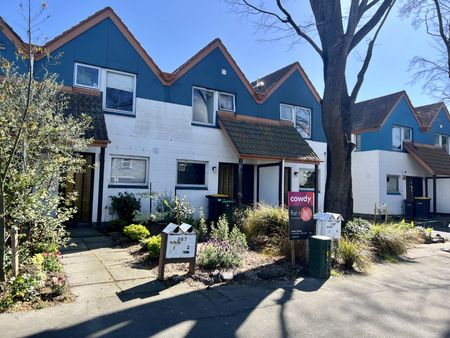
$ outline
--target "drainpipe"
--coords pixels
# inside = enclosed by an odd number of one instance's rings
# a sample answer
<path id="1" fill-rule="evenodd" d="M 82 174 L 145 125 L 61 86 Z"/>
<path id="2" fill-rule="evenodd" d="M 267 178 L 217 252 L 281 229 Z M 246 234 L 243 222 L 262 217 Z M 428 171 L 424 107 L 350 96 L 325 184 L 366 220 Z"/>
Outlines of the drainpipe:
<path id="1" fill-rule="evenodd" d="M 104 175 L 105 161 L 105 148 L 101 146 L 100 151 L 100 156 L 99 177 L 99 185 L 98 198 L 97 219 L 97 227 L 101 227 L 102 223 L 103 200 Z"/>

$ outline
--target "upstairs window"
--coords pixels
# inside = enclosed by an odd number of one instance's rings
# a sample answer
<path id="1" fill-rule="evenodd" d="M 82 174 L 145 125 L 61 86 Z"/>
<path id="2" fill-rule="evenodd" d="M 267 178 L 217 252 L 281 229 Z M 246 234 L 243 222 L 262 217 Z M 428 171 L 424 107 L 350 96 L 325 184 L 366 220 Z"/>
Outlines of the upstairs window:
<path id="1" fill-rule="evenodd" d="M 394 126 L 392 129 L 392 149 L 395 150 L 403 150 L 403 142 L 406 141 L 412 141 L 412 130 L 413 129 L 404 127 Z"/>
<path id="2" fill-rule="evenodd" d="M 75 80 L 74 82 L 76 86 L 85 87 L 95 89 L 100 89 L 100 79 L 101 69 L 97 67 L 86 65 L 75 63 Z"/>
<path id="3" fill-rule="evenodd" d="M 302 136 L 302 137 L 307 139 L 311 138 L 311 109 L 306 108 L 302 107 L 289 105 L 285 104 L 280 104 L 280 119 L 285 120 L 289 120 L 293 122 L 295 127 Z"/>
<path id="4" fill-rule="evenodd" d="M 135 76 L 130 74 L 115 72 L 107 70 L 106 75 L 104 99 L 104 108 L 107 110 L 121 112 L 134 113 L 135 91 Z"/>
<path id="5" fill-rule="evenodd" d="M 235 112 L 235 94 L 220 92 L 203 88 L 193 87 L 192 101 L 193 115 L 192 121 L 196 123 L 208 125 L 216 125 L 216 110 Z"/>
<path id="6" fill-rule="evenodd" d="M 435 136 L 435 146 L 440 147 L 444 149 L 448 152 L 449 152 L 449 137 L 445 135 L 437 134 Z"/>

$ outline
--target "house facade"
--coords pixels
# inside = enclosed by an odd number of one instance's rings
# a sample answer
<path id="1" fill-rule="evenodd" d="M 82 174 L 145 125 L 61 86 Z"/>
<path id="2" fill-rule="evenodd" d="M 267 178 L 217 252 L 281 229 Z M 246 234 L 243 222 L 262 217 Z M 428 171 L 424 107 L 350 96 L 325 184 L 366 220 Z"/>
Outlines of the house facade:
<path id="1" fill-rule="evenodd" d="M 352 170 L 354 205 L 354 211 L 358 214 L 373 214 L 376 203 L 380 205 L 386 204 L 388 208 L 388 213 L 394 215 L 404 215 L 404 200 L 413 200 L 417 197 L 431 197 L 431 211 L 438 213 L 450 213 L 450 205 L 448 201 L 450 197 L 450 159 L 448 146 L 450 131 L 450 120 L 448 111 L 444 104 L 440 103 L 419 107 L 413 107 L 407 93 L 403 91 L 356 104 L 352 119 L 354 138 L 356 146 L 352 156 Z"/>
<path id="2" fill-rule="evenodd" d="M 312 190 L 317 186 L 317 208 L 322 210 L 326 173 L 326 142 L 323 130 L 319 95 L 297 62 L 250 83 L 219 39 L 213 41 L 173 72 L 162 72 L 111 8 L 105 8 L 50 41 L 43 47 L 56 62 L 50 62 L 46 54 L 36 55 L 35 76 L 39 77 L 44 67 L 51 73 L 56 73 L 71 97 L 70 110 L 72 114 L 85 113 L 93 117 L 93 129 L 89 135 L 95 141 L 83 156 L 94 167 L 78 178 L 79 184 L 74 188 L 79 190 L 79 221 L 85 223 L 106 223 L 115 217 L 111 209 L 111 197 L 125 191 L 137 194 L 151 191 L 187 197 L 197 210 L 201 207 L 207 210 L 207 195 L 223 194 L 241 204 L 265 203 L 275 205 L 286 204 L 287 191 Z M 4 23 L 0 35 L 0 48 L 4 57 L 14 60 L 14 51 L 24 42 Z M 144 197 L 141 202 L 143 212 L 154 211 L 156 205 Z"/>

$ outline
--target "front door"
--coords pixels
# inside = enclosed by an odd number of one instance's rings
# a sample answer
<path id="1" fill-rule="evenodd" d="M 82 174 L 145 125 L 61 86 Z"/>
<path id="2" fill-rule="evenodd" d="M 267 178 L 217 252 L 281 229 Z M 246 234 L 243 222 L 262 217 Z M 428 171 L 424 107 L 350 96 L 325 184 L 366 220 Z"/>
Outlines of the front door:
<path id="1" fill-rule="evenodd" d="M 408 176 L 406 179 L 407 195 L 407 200 L 413 201 L 415 197 L 422 197 L 423 195 L 423 178 L 421 177 L 412 177 Z"/>
<path id="2" fill-rule="evenodd" d="M 219 194 L 223 194 L 229 196 L 229 199 L 237 200 L 238 188 L 238 164 L 228 163 L 219 163 L 218 191 Z M 242 203 L 245 205 L 249 205 L 253 204 L 254 200 L 254 165 L 243 164 L 243 189 Z"/>
<path id="3" fill-rule="evenodd" d="M 76 173 L 74 176 L 74 184 L 68 184 L 67 188 L 67 192 L 77 192 L 77 200 L 75 201 L 76 213 L 73 218 L 70 225 L 74 225 L 91 224 L 92 220 L 92 209 L 94 174 L 95 154 L 84 153 L 80 155 L 85 159 L 85 170 L 81 173 Z"/>

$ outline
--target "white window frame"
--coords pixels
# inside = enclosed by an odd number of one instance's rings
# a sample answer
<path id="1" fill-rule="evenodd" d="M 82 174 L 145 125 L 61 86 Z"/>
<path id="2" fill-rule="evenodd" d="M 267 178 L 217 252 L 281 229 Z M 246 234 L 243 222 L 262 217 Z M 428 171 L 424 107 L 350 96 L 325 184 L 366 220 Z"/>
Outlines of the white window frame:
<path id="1" fill-rule="evenodd" d="M 400 185 L 401 183 L 400 175 L 388 174 L 386 176 L 386 194 L 389 195 L 398 195 L 402 193 L 400 191 L 401 189 Z M 397 180 L 397 191 L 388 191 L 388 181 L 390 177 L 398 179 Z"/>
<path id="2" fill-rule="evenodd" d="M 309 112 L 310 130 L 310 135 L 307 137 L 301 136 L 305 139 L 312 139 L 312 109 L 307 107 L 300 106 L 282 103 L 280 103 L 280 110 L 279 114 L 280 120 L 291 121 L 296 129 L 297 129 L 295 108 L 298 108 L 303 109 Z M 291 109 L 291 119 L 285 119 L 281 117 L 281 108 L 282 106 L 287 107 Z"/>
<path id="3" fill-rule="evenodd" d="M 110 158 L 110 171 L 109 184 L 107 185 L 114 186 L 148 186 L 149 182 L 149 158 L 147 157 L 141 157 L 129 155 L 111 155 Z M 145 183 L 140 183 L 118 182 L 113 182 L 112 179 L 112 169 L 113 159 L 121 159 L 122 164 L 123 166 L 123 160 L 145 160 L 146 165 L 145 174 Z M 128 168 L 132 169 L 131 162 L 130 163 L 130 167 L 128 167 Z"/>
<path id="4" fill-rule="evenodd" d="M 75 62 L 74 69 L 74 86 L 83 88 L 87 88 L 97 90 L 101 90 L 102 86 L 102 68 L 99 67 L 86 64 Z M 97 81 L 98 85 L 97 87 L 80 84 L 77 83 L 77 72 L 78 66 L 81 66 L 98 70 L 98 77 Z"/>
<path id="5" fill-rule="evenodd" d="M 217 94 L 217 110 L 224 111 L 232 112 L 236 112 L 236 105 L 235 98 L 235 94 L 230 93 L 226 92 L 218 91 Z M 232 110 L 224 109 L 219 109 L 219 107 L 220 95 L 224 95 L 231 96 L 233 99 L 233 108 Z"/>
<path id="6" fill-rule="evenodd" d="M 178 187 L 183 187 L 187 188 L 192 187 L 199 188 L 207 188 L 208 184 L 208 162 L 203 161 L 199 161 L 189 160 L 178 159 L 176 162 L 176 175 L 175 180 L 177 188 Z M 178 183 L 178 171 L 179 165 L 182 163 L 203 164 L 205 168 L 205 180 L 204 184 L 182 184 Z"/>
<path id="7" fill-rule="evenodd" d="M 403 151 L 404 149 L 403 144 L 405 140 L 404 136 L 405 132 L 406 129 L 411 131 L 410 132 L 411 138 L 405 141 L 409 141 L 412 142 L 413 140 L 413 128 L 400 126 L 396 125 L 393 125 L 391 131 L 391 144 L 392 150 L 397 151 Z M 399 128 L 400 130 L 400 149 L 398 149 L 394 148 L 393 139 L 393 129 L 395 128 Z"/>
<path id="8" fill-rule="evenodd" d="M 436 132 L 435 137 L 438 137 L 439 141 L 439 145 L 438 143 L 437 145 L 435 141 L 435 146 L 437 146 L 445 150 L 448 152 L 450 152 L 450 146 L 449 141 L 450 143 L 450 137 L 446 135 L 437 133 Z M 447 139 L 447 150 L 443 147 L 443 144 L 442 139 L 445 138 Z"/>
<path id="9" fill-rule="evenodd" d="M 136 113 L 136 86 L 137 78 L 136 74 L 119 71 L 115 70 L 107 69 L 102 69 L 102 79 L 104 79 L 104 81 L 102 81 L 102 88 L 103 96 L 102 94 L 103 99 L 103 103 L 102 103 L 104 111 L 118 113 L 126 115 L 135 115 Z M 132 76 L 133 78 L 133 110 L 131 111 L 127 111 L 109 108 L 106 107 L 106 89 L 107 85 L 106 80 L 108 71 L 110 73 L 114 73 L 127 76 Z"/>
<path id="10" fill-rule="evenodd" d="M 192 101 L 191 105 L 192 107 L 192 118 L 191 116 L 192 123 L 200 125 L 211 126 L 215 126 L 216 124 L 216 119 L 218 103 L 217 92 L 211 89 L 203 88 L 204 87 L 193 86 L 192 89 L 192 93 L 191 97 Z M 214 109 L 213 116 L 213 123 L 196 121 L 193 119 L 194 113 L 194 91 L 195 89 L 199 90 L 203 90 L 211 92 L 213 92 L 214 107 L 212 108 Z"/>

